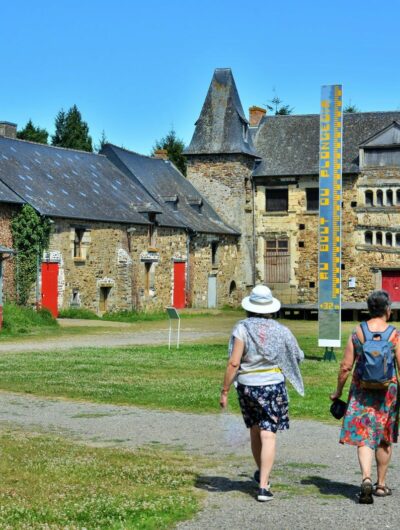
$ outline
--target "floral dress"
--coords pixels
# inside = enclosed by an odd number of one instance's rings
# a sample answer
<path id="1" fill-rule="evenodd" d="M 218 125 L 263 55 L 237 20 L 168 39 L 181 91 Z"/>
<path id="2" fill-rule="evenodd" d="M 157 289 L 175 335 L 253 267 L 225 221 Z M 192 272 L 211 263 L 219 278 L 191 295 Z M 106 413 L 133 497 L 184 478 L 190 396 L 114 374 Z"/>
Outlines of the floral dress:
<path id="1" fill-rule="evenodd" d="M 372 390 L 362 388 L 360 382 L 360 357 L 362 353 L 362 344 L 355 332 L 352 337 L 356 358 L 352 381 L 349 393 L 348 407 L 344 417 L 340 437 L 340 443 L 361 446 L 367 446 L 374 450 L 383 442 L 387 444 L 398 441 L 398 384 L 396 374 L 386 390 Z M 397 330 L 395 337 L 392 341 L 394 349 L 400 339 L 400 335 Z"/>

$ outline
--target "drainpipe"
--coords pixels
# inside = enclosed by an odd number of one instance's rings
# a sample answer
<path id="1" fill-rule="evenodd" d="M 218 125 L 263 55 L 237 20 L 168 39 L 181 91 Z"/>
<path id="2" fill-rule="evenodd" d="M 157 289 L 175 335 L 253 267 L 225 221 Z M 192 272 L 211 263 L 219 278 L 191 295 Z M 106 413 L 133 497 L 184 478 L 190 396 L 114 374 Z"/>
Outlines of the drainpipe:
<path id="1" fill-rule="evenodd" d="M 257 255 L 256 248 L 256 231 L 255 208 L 255 184 L 253 176 L 251 174 L 250 178 L 252 193 L 252 228 L 253 232 L 252 257 L 252 273 L 253 287 L 256 282 L 256 259 Z"/>
<path id="2" fill-rule="evenodd" d="M 187 303 L 192 302 L 190 298 L 191 287 L 190 276 L 190 244 L 191 242 L 197 234 L 196 232 L 189 228 L 186 229 L 187 234 L 186 247 L 187 262 L 186 273 L 186 299 Z"/>

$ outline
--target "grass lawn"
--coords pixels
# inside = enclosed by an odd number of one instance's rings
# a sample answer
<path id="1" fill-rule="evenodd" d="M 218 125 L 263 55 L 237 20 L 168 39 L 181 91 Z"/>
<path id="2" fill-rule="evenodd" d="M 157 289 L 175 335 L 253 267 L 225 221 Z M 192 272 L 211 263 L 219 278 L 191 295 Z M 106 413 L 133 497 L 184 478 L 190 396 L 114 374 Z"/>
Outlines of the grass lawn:
<path id="1" fill-rule="evenodd" d="M 217 412 L 219 393 L 227 358 L 226 344 L 199 345 L 183 345 L 179 350 L 169 350 L 165 347 L 86 348 L 55 352 L 33 353 L 10 353 L 0 355 L 0 389 L 53 397 L 58 396 L 104 403 L 137 405 L 163 409 L 197 412 Z M 288 323 L 295 333 L 307 357 L 301 366 L 307 394 L 303 399 L 291 390 L 291 416 L 330 421 L 328 394 L 335 389 L 338 363 L 322 362 L 323 350 L 316 347 L 316 322 L 293 321 Z M 238 406 L 233 391 L 231 397 L 231 409 L 237 412 Z M 344 338 L 354 325 L 345 323 Z M 337 352 L 338 361 L 341 357 L 341 352 Z"/>
<path id="2" fill-rule="evenodd" d="M 132 451 L 89 447 L 52 436 L 34 434 L 16 430 L 0 430 L 0 446 L 1 450 L 0 467 L 0 527 L 12 529 L 18 528 L 41 529 L 45 528 L 60 529 L 135 529 L 152 530 L 168 528 L 178 521 L 188 519 L 197 511 L 199 497 L 194 490 L 195 478 L 194 459 L 181 453 L 149 448 Z"/>

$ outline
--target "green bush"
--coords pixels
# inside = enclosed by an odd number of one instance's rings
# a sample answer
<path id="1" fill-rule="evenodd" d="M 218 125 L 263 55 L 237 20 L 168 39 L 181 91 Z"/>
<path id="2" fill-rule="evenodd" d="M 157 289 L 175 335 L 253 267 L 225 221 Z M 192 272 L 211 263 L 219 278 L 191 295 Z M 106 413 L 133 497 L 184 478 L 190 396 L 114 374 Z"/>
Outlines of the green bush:
<path id="1" fill-rule="evenodd" d="M 58 323 L 53 317 L 50 311 L 44 308 L 37 311 L 29 307 L 20 306 L 12 303 L 6 303 L 3 308 L 3 332 L 10 334 L 17 334 L 26 333 L 35 328 L 48 327 L 57 327 Z"/>
<path id="2" fill-rule="evenodd" d="M 81 308 L 70 308 L 64 309 L 59 311 L 59 318 L 84 319 L 97 320 L 101 318 L 92 311 L 87 309 Z"/>

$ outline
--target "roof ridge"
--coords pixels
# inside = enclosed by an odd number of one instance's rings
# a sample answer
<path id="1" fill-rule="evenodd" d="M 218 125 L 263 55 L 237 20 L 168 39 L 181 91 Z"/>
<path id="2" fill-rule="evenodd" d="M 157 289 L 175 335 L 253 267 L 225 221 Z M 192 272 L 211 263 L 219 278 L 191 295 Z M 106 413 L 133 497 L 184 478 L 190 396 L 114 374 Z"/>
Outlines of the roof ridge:
<path id="1" fill-rule="evenodd" d="M 103 157 L 106 156 L 99 153 L 81 150 L 72 148 L 68 148 L 60 146 L 55 146 L 50 144 L 46 144 L 18 138 L 12 138 L 5 136 L 0 136 L 0 140 L 3 139 L 10 140 L 18 142 L 21 142 L 38 146 L 45 147 L 67 151 L 72 152 L 76 152 L 86 154 L 99 156 Z"/>
<path id="2" fill-rule="evenodd" d="M 293 114 L 285 115 L 281 114 L 271 115 L 266 114 L 263 118 L 268 119 L 281 119 L 296 118 L 305 117 L 320 116 L 320 113 L 310 113 L 308 114 Z M 385 111 L 374 111 L 352 112 L 346 112 L 342 113 L 347 116 L 348 115 L 364 115 L 368 114 L 372 115 L 385 114 L 391 114 L 396 113 L 400 114 L 400 110 L 389 110 Z M 258 127 L 251 127 L 252 129 L 256 129 Z"/>
<path id="3" fill-rule="evenodd" d="M 110 147 L 114 147 L 118 149 L 122 150 L 128 153 L 137 155 L 141 157 L 146 158 L 153 160 L 158 160 L 166 162 L 166 160 L 160 159 L 159 158 L 148 155 L 145 155 L 136 151 L 122 147 L 116 145 L 111 143 L 107 143 L 104 145 L 109 145 Z"/>

